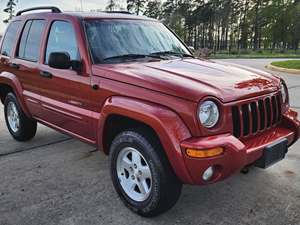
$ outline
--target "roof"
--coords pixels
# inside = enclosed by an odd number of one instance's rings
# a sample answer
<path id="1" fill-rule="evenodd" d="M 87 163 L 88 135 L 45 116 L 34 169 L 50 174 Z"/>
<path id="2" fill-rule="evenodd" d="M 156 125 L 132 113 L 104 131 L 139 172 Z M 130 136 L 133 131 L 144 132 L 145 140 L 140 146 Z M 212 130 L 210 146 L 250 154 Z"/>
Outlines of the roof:
<path id="1" fill-rule="evenodd" d="M 145 20 L 150 20 L 155 21 L 157 20 L 144 16 L 139 16 L 127 13 L 121 13 L 99 12 L 62 12 L 62 14 L 65 14 L 73 16 L 80 17 L 86 19 L 96 18 L 113 19 L 128 19 Z"/>

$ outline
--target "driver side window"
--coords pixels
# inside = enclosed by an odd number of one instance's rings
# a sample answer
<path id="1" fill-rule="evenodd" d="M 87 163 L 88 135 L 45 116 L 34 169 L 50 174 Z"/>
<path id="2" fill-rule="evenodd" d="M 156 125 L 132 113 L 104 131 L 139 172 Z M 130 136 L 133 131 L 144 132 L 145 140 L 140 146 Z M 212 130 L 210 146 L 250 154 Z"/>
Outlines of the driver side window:
<path id="1" fill-rule="evenodd" d="M 69 54 L 71 60 L 80 60 L 80 56 L 77 43 L 75 32 L 72 24 L 68 22 L 64 21 L 56 21 L 52 23 L 52 24 L 49 35 L 48 40 L 46 52 L 45 64 L 48 64 L 49 57 L 52 52 L 65 52 Z"/>

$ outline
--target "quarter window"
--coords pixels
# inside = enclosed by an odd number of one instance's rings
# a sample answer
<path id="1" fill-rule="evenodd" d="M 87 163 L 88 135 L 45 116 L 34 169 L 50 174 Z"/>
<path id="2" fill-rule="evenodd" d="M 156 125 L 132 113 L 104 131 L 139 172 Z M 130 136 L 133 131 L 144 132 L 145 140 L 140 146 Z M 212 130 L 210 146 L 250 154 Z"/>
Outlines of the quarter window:
<path id="1" fill-rule="evenodd" d="M 46 53 L 46 58 L 45 63 L 48 64 L 49 57 L 52 52 L 65 52 L 69 54 L 71 60 L 79 60 L 80 58 L 75 34 L 74 29 L 71 23 L 63 21 L 56 21 L 52 24 L 48 40 L 47 48 Z"/>
<path id="2" fill-rule="evenodd" d="M 7 56 L 12 56 L 13 52 L 12 53 L 14 46 L 15 42 L 16 42 L 18 31 L 20 27 L 21 23 L 20 21 L 15 21 L 11 23 L 7 29 L 7 31 L 4 37 L 2 44 L 1 54 Z"/>
<path id="3" fill-rule="evenodd" d="M 18 56 L 20 58 L 27 60 L 34 61 L 38 61 L 38 60 L 40 53 L 41 40 L 46 23 L 44 20 L 31 20 L 26 22 L 26 24 L 23 31 L 19 47 Z"/>

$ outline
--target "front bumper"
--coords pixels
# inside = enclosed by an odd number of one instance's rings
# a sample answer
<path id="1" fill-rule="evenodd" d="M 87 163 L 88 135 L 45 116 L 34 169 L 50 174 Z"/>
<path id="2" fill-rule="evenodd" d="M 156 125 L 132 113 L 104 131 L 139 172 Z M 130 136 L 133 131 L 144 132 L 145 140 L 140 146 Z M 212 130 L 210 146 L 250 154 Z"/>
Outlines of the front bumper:
<path id="1" fill-rule="evenodd" d="M 193 182 L 192 184 L 201 185 L 216 182 L 222 180 L 239 171 L 246 166 L 253 163 L 262 156 L 264 148 L 274 142 L 284 138 L 288 139 L 288 145 L 290 146 L 299 138 L 300 130 L 300 121 L 297 120 L 297 113 L 289 109 L 284 115 L 281 123 L 274 127 L 245 139 L 239 140 L 230 133 L 200 138 L 190 138 L 181 143 L 181 148 L 183 152 L 185 164 Z M 224 147 L 224 154 L 208 158 L 190 158 L 185 152 L 186 149 L 210 149 L 217 147 Z M 202 175 L 209 166 L 213 166 L 216 170 L 215 174 L 209 181 L 205 181 L 202 179 Z"/>

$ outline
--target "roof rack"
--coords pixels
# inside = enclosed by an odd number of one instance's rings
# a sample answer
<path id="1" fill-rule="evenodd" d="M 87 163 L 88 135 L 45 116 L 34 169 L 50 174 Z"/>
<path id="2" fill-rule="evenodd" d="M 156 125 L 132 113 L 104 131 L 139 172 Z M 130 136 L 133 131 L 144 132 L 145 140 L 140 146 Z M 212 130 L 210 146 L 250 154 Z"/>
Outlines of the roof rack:
<path id="1" fill-rule="evenodd" d="M 36 10 L 51 10 L 51 12 L 56 13 L 60 13 L 62 12 L 59 8 L 51 6 L 42 6 L 40 7 L 35 7 L 22 10 L 17 12 L 16 16 L 20 16 L 23 13 Z"/>
<path id="2" fill-rule="evenodd" d="M 117 13 L 124 14 L 128 14 L 132 15 L 132 13 L 128 11 L 102 11 L 105 13 Z"/>

